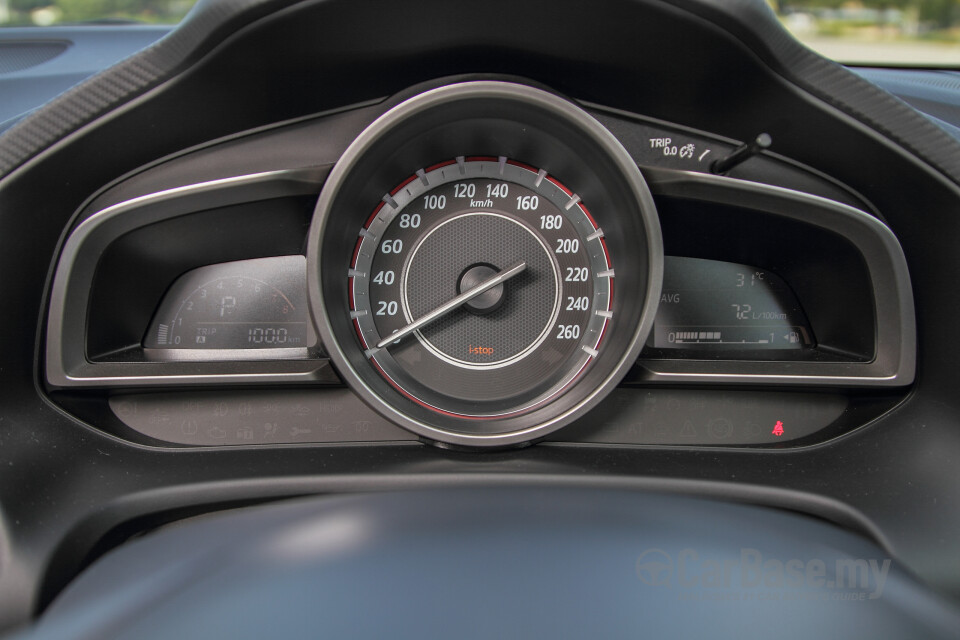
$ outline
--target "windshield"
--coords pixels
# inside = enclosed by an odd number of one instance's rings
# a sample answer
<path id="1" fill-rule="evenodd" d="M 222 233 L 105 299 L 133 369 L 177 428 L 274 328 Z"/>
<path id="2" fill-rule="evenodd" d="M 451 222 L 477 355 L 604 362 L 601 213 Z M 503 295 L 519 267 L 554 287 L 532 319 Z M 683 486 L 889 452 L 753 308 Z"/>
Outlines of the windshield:
<path id="1" fill-rule="evenodd" d="M 769 0 L 784 26 L 806 45 L 825 56 L 846 64 L 882 66 L 904 66 L 950 68 L 960 68 L 960 0 L 863 0 L 855 1 L 829 0 Z"/>
<path id="2" fill-rule="evenodd" d="M 71 24 L 105 24 L 114 23 L 177 24 L 189 11 L 197 0 L 0 0 L 0 27 L 49 26 Z"/>
<path id="3" fill-rule="evenodd" d="M 807 46 L 825 56 L 845 64 L 876 66 L 904 66 L 960 69 L 960 0 L 767 0 L 785 27 Z M 187 13 L 197 0 L 0 0 L 0 27 L 47 26 L 70 24 L 107 24 L 114 23 L 177 24 Z"/>

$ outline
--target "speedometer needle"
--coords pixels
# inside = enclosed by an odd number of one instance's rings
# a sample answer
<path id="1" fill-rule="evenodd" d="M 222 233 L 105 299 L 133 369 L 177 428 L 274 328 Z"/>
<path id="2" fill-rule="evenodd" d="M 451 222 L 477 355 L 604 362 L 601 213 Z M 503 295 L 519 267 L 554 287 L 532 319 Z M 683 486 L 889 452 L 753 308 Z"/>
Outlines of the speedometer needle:
<path id="1" fill-rule="evenodd" d="M 417 320 L 394 332 L 376 344 L 376 348 L 383 348 L 390 344 L 402 339 L 408 335 L 437 320 L 487 291 L 501 284 L 525 270 L 527 265 L 525 261 L 520 261 L 512 266 L 489 277 L 472 288 L 434 309 Z"/>

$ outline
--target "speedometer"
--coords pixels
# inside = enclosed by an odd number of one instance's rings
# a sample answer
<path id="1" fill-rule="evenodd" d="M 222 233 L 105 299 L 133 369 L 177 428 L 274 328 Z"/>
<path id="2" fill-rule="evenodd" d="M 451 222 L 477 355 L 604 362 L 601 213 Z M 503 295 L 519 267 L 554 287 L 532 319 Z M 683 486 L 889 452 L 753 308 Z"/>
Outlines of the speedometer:
<path id="1" fill-rule="evenodd" d="M 600 124 L 567 100 L 520 84 L 473 81 L 428 91 L 395 107 L 370 126 L 347 151 L 324 185 L 311 228 L 308 250 L 308 279 L 311 307 L 327 350 L 344 379 L 377 410 L 408 429 L 437 442 L 462 445 L 509 445 L 526 443 L 559 427 L 585 412 L 612 388 L 633 363 L 651 327 L 662 278 L 662 250 L 655 210 L 643 178 L 622 147 Z"/>
<path id="2" fill-rule="evenodd" d="M 599 352 L 607 323 L 612 319 L 613 269 L 603 236 L 580 197 L 545 171 L 504 157 L 460 157 L 419 170 L 383 197 L 367 225 L 361 228 L 349 274 L 350 314 L 367 357 L 392 385 L 413 401 L 436 411 L 477 419 L 497 418 L 530 410 L 549 401 L 576 378 Z"/>

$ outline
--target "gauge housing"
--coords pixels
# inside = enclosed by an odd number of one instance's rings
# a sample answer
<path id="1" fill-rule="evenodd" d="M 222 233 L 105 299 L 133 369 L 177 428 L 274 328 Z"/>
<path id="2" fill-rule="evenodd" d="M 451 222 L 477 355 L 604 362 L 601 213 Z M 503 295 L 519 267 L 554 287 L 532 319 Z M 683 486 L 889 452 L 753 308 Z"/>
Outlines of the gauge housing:
<path id="1" fill-rule="evenodd" d="M 292 255 L 301 249 L 313 199 L 309 197 L 327 172 L 323 169 L 264 172 L 168 189 L 126 200 L 88 214 L 66 237 L 52 282 L 46 340 L 46 379 L 53 388 L 98 388 L 212 384 L 307 384 L 340 382 L 314 346 L 305 357 L 275 359 L 267 350 L 244 350 L 230 354 L 214 349 L 202 357 L 199 350 L 179 358 L 158 358 L 155 350 L 143 349 L 142 341 L 159 302 L 177 276 L 197 267 L 236 260 Z M 256 226 L 266 213 L 272 224 L 253 236 L 242 232 Z"/>
<path id="2" fill-rule="evenodd" d="M 603 126 L 571 102 L 542 90 L 507 82 L 481 81 L 450 85 L 421 94 L 393 108 L 367 128 L 347 150 L 330 175 L 320 196 L 308 240 L 308 290 L 312 312 L 326 349 L 341 375 L 371 406 L 396 423 L 428 439 L 452 445 L 479 446 L 510 446 L 528 443 L 570 422 L 603 398 L 632 366 L 652 325 L 661 286 L 663 263 L 662 241 L 654 203 L 642 175 L 621 145 Z M 603 234 L 616 271 L 616 295 L 603 349 L 578 378 L 550 403 L 519 415 L 480 421 L 440 413 L 416 404 L 392 387 L 368 360 L 350 317 L 347 272 L 352 262 L 358 232 L 389 189 L 419 169 L 447 159 L 465 156 L 503 157 L 543 169 L 556 176 L 586 201 Z"/>

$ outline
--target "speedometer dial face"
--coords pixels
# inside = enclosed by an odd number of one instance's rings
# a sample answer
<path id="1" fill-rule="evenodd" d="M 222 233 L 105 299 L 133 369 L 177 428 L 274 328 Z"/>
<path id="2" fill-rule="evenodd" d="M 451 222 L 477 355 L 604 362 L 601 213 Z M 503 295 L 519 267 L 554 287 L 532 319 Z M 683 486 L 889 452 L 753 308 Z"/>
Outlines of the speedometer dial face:
<path id="1" fill-rule="evenodd" d="M 480 420 L 520 414 L 550 401 L 581 374 L 601 351 L 606 325 L 611 321 L 614 269 L 602 234 L 581 198 L 546 171 L 503 157 L 460 157 L 419 170 L 385 195 L 360 231 L 349 272 L 350 315 L 366 357 L 388 382 L 409 399 L 436 412 Z"/>
<path id="2" fill-rule="evenodd" d="M 652 325 L 662 279 L 662 243 L 652 197 L 632 158 L 603 126 L 574 104 L 558 96 L 515 83 L 478 80 L 427 90 L 387 111 L 354 141 L 329 175 L 318 201 L 307 244 L 307 277 L 311 309 L 326 352 L 345 381 L 374 408 L 401 426 L 437 443 L 466 446 L 510 446 L 527 444 L 583 415 L 616 385 L 634 363 Z"/>

